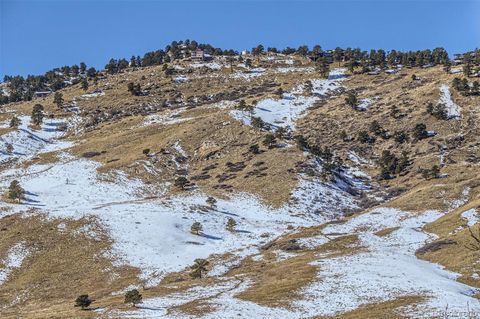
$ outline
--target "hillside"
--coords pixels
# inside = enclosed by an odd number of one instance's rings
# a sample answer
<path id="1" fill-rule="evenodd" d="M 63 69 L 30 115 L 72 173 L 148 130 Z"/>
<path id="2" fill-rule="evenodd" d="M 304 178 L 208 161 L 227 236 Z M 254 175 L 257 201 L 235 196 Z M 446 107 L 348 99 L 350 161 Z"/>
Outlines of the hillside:
<path id="1" fill-rule="evenodd" d="M 480 311 L 479 229 L 480 178 L 479 119 L 478 65 L 474 63 L 469 78 L 461 74 L 463 63 L 451 66 L 441 62 L 409 67 L 397 61 L 391 65 L 363 67 L 345 59 L 314 61 L 306 56 L 273 52 L 242 56 L 209 55 L 206 62 L 182 58 L 142 67 L 131 65 L 110 73 L 108 66 L 92 78 L 82 73 L 54 93 L 3 104 L 0 120 L 0 318 L 422 318 L 476 317 Z M 141 293 L 144 301 L 135 307 L 124 303 L 125 292 L 134 289 Z M 86 293 L 93 301 L 86 311 L 74 306 L 77 297 Z M 15 179 L 25 193 L 12 197 L 12 183 Z M 35 124 L 35 105 L 42 104 L 42 122 Z M 207 262 L 199 269 L 192 266 L 197 258 Z M 466 79 L 463 88 L 455 78 Z M 3 84 L 4 95 L 12 95 Z"/>

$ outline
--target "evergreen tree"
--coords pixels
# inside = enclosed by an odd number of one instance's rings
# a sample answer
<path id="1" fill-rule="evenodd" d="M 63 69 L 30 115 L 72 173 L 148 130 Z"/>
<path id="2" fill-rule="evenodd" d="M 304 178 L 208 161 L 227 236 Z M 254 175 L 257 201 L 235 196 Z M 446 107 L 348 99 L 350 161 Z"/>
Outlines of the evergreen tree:
<path id="1" fill-rule="evenodd" d="M 347 93 L 347 97 L 345 98 L 345 102 L 346 104 L 354 109 L 356 109 L 356 108 L 358 104 L 358 100 L 357 95 L 355 91 L 352 90 Z"/>
<path id="2" fill-rule="evenodd" d="M 96 77 L 97 72 L 95 68 L 94 67 L 90 67 L 87 71 L 87 77 L 92 78 Z"/>
<path id="3" fill-rule="evenodd" d="M 413 130 L 413 137 L 417 140 L 419 140 L 424 139 L 428 137 L 428 133 L 426 130 L 426 126 L 424 123 L 420 123 L 416 125 Z"/>
<path id="4" fill-rule="evenodd" d="M 87 91 L 89 86 L 87 79 L 84 78 L 81 83 L 81 86 L 84 91 Z"/>
<path id="5" fill-rule="evenodd" d="M 14 116 L 11 120 L 9 125 L 11 129 L 12 128 L 18 128 L 19 125 L 21 125 L 21 121 L 18 117 Z"/>
<path id="6" fill-rule="evenodd" d="M 194 263 L 195 264 L 190 267 L 192 271 L 189 275 L 193 278 L 202 278 L 202 274 L 207 271 L 206 265 L 207 267 L 209 263 L 206 259 L 195 259 Z"/>
<path id="7" fill-rule="evenodd" d="M 55 92 L 53 102 L 58 106 L 56 107 L 60 108 L 62 107 L 64 102 L 63 98 L 63 94 L 60 92 Z"/>
<path id="8" fill-rule="evenodd" d="M 6 152 L 11 155 L 13 153 L 14 149 L 13 145 L 10 143 L 6 143 Z"/>
<path id="9" fill-rule="evenodd" d="M 86 64 L 83 62 L 81 62 L 80 65 L 80 73 L 85 73 L 85 72 L 87 68 Z"/>
<path id="10" fill-rule="evenodd" d="M 260 152 L 260 150 L 258 144 L 254 144 L 249 147 L 249 152 L 255 154 L 259 154 Z"/>
<path id="11" fill-rule="evenodd" d="M 212 207 L 215 207 L 217 202 L 217 200 L 213 197 L 209 197 L 206 199 L 206 203 Z"/>
<path id="12" fill-rule="evenodd" d="M 126 292 L 125 295 L 124 303 L 126 304 L 130 304 L 134 307 L 138 304 L 142 302 L 142 296 L 137 289 L 133 289 Z"/>
<path id="13" fill-rule="evenodd" d="M 174 183 L 175 186 L 183 190 L 185 190 L 186 187 L 189 183 L 188 179 L 186 178 L 187 177 L 181 176 L 177 178 Z"/>
<path id="14" fill-rule="evenodd" d="M 316 69 L 319 74 L 324 78 L 328 78 L 329 74 L 329 65 L 327 59 L 324 57 L 320 57 L 322 58 L 317 59 L 316 64 Z"/>
<path id="15" fill-rule="evenodd" d="M 194 222 L 191 226 L 191 233 L 196 235 L 200 235 L 200 233 L 203 229 L 203 228 L 200 222 Z"/>
<path id="16" fill-rule="evenodd" d="M 228 231 L 233 232 L 235 231 L 235 227 L 237 226 L 237 222 L 232 218 L 230 217 L 227 222 L 226 228 Z"/>
<path id="17" fill-rule="evenodd" d="M 82 310 L 84 310 L 90 306 L 92 304 L 93 300 L 90 299 L 88 295 L 89 294 L 84 294 L 77 297 L 77 298 L 75 301 L 75 307 L 81 307 Z"/>
<path id="18" fill-rule="evenodd" d="M 20 200 L 24 198 L 25 192 L 23 188 L 22 188 L 20 184 L 17 180 L 13 180 L 10 184 L 8 190 L 8 198 L 19 201 Z"/>
<path id="19" fill-rule="evenodd" d="M 274 135 L 272 134 L 268 134 L 264 137 L 263 144 L 266 146 L 270 149 L 274 147 L 275 147 L 276 143 L 276 139 Z"/>
<path id="20" fill-rule="evenodd" d="M 34 125 L 38 125 L 37 126 L 42 124 L 44 116 L 44 109 L 43 105 L 39 104 L 35 104 L 32 111 L 31 118 Z"/>

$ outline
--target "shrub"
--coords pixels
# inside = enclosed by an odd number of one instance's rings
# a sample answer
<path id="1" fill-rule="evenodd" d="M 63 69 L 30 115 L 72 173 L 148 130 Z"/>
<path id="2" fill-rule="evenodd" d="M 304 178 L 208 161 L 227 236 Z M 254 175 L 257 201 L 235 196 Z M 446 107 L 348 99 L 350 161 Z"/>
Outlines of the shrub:
<path id="1" fill-rule="evenodd" d="M 407 133 L 403 131 L 398 131 L 394 133 L 394 139 L 396 143 L 402 144 L 408 141 L 409 138 Z"/>
<path id="2" fill-rule="evenodd" d="M 226 229 L 231 232 L 234 232 L 237 225 L 236 221 L 232 218 L 230 217 L 227 222 Z"/>
<path id="3" fill-rule="evenodd" d="M 25 192 L 23 188 L 22 188 L 20 184 L 17 180 L 13 180 L 10 184 L 8 190 L 8 198 L 19 201 L 20 200 L 24 198 Z"/>
<path id="4" fill-rule="evenodd" d="M 422 177 L 426 179 L 429 179 L 438 178 L 440 174 L 440 169 L 438 165 L 434 165 L 429 169 L 423 169 L 422 172 Z"/>
<path id="5" fill-rule="evenodd" d="M 196 235 L 200 235 L 200 233 L 203 229 L 203 228 L 200 222 L 194 222 L 191 226 L 191 233 Z"/>
<path id="6" fill-rule="evenodd" d="M 202 274 L 207 271 L 206 265 L 207 267 L 209 263 L 206 259 L 195 259 L 194 262 L 194 264 L 190 267 L 192 271 L 189 275 L 193 278 L 202 278 Z"/>
<path id="7" fill-rule="evenodd" d="M 426 125 L 422 123 L 420 123 L 416 125 L 413 130 L 413 137 L 417 140 L 419 140 L 424 139 L 428 137 L 428 133 L 426 130 Z"/>
<path id="8" fill-rule="evenodd" d="M 276 139 L 274 135 L 272 134 L 268 134 L 264 137 L 263 144 L 266 146 L 270 149 L 274 147 L 275 147 L 276 143 Z"/>
<path id="9" fill-rule="evenodd" d="M 14 116 L 11 120 L 9 125 L 11 129 L 12 128 L 17 128 L 21 125 L 21 121 L 18 117 Z"/>
<path id="10" fill-rule="evenodd" d="M 148 148 L 145 149 L 141 152 L 146 156 L 148 156 L 150 152 L 150 149 Z"/>
<path id="11" fill-rule="evenodd" d="M 216 207 L 215 206 L 217 202 L 217 200 L 213 197 L 209 197 L 206 199 L 206 203 L 212 207 Z"/>
<path id="12" fill-rule="evenodd" d="M 85 294 L 77 297 L 75 301 L 75 307 L 81 307 L 82 310 L 84 310 L 90 306 L 92 304 L 93 300 L 90 299 L 88 295 L 89 294 Z"/>
<path id="13" fill-rule="evenodd" d="M 189 183 L 188 179 L 182 175 L 175 180 L 174 185 L 179 188 L 184 190 L 185 188 Z"/>
<path id="14" fill-rule="evenodd" d="M 361 143 L 367 143 L 371 144 L 375 142 L 375 138 L 370 136 L 369 136 L 367 131 L 359 131 L 358 135 L 357 136 L 357 140 Z"/>
<path id="15" fill-rule="evenodd" d="M 265 126 L 265 122 L 259 117 L 253 117 L 252 115 L 251 119 L 251 123 L 252 127 L 259 129 L 263 129 Z"/>
<path id="16" fill-rule="evenodd" d="M 260 152 L 260 150 L 258 144 L 254 144 L 249 147 L 249 152 L 255 154 L 259 154 Z"/>
<path id="17" fill-rule="evenodd" d="M 125 298 L 124 303 L 128 304 L 129 303 L 133 305 L 131 306 L 137 306 L 135 305 L 142 302 L 142 296 L 137 289 L 133 289 L 128 291 L 125 294 Z"/>
<path id="18" fill-rule="evenodd" d="M 356 109 L 356 108 L 358 104 L 358 100 L 357 95 L 354 91 L 350 91 L 347 93 L 347 97 L 345 98 L 345 102 L 346 104 L 354 109 Z"/>

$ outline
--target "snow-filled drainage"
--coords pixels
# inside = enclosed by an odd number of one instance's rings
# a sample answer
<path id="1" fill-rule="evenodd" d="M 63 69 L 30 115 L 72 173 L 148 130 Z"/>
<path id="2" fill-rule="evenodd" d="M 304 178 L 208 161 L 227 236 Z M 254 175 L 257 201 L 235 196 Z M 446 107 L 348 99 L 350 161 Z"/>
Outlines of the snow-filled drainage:
<path id="1" fill-rule="evenodd" d="M 461 115 L 460 108 L 453 100 L 451 95 L 450 90 L 448 85 L 443 84 L 440 88 L 440 103 L 444 105 L 445 105 L 446 110 L 447 114 L 447 117 L 452 119 L 456 119 L 460 118 Z"/>

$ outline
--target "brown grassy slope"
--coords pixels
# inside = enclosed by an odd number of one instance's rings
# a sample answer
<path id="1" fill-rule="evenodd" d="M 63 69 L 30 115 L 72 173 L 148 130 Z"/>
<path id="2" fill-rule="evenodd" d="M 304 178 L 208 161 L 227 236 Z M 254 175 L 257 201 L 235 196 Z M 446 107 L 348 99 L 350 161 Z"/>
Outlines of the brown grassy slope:
<path id="1" fill-rule="evenodd" d="M 345 104 L 344 96 L 329 100 L 321 106 L 310 112 L 308 116 L 301 120 L 299 131 L 309 139 L 310 143 L 324 147 L 328 146 L 345 159 L 351 150 L 375 164 L 383 150 L 389 150 L 398 156 L 405 151 L 413 163 L 405 173 L 390 181 L 384 181 L 382 185 L 394 188 L 411 189 L 424 182 L 419 173 L 421 169 L 430 168 L 434 164 L 439 165 L 441 149 L 445 147 L 445 165 L 441 171 L 451 174 L 450 180 L 445 183 L 452 185 L 469 171 L 466 161 L 480 154 L 476 146 L 479 129 L 477 123 L 479 118 L 476 106 L 480 103 L 480 97 L 462 97 L 455 90 L 451 89 L 454 100 L 461 107 L 462 118 L 458 120 L 440 120 L 426 113 L 427 102 L 437 103 L 440 95 L 439 88 L 441 84 L 450 84 L 455 75 L 445 73 L 441 67 L 423 69 L 404 69 L 399 74 L 353 75 L 343 82 L 348 90 L 354 90 L 358 93 L 359 99 L 368 98 L 372 100 L 372 104 L 368 110 L 363 112 L 353 110 Z M 377 136 L 374 144 L 363 144 L 356 140 L 358 132 L 362 130 L 369 131 L 369 126 L 375 119 L 383 128 L 392 134 L 399 130 L 410 134 L 410 141 L 403 144 L 396 143 L 393 138 L 387 139 Z M 414 141 L 411 136 L 412 129 L 418 123 L 425 123 L 428 130 L 436 131 L 437 136 L 419 141 Z M 425 207 L 440 208 L 446 207 L 430 201 Z M 353 140 L 344 141 L 340 133 L 344 130 Z M 379 169 L 365 168 L 373 176 L 379 173 Z M 407 210 L 416 210 L 416 207 L 404 203 Z M 415 74 L 421 79 L 412 81 L 411 74 Z M 396 116 L 392 115 L 393 106 L 399 110 Z"/>
<path id="2" fill-rule="evenodd" d="M 125 266 L 114 266 L 108 256 L 108 252 L 111 247 L 111 241 L 104 233 L 95 220 L 83 218 L 76 221 L 71 220 L 47 219 L 40 215 L 22 216 L 16 214 L 0 218 L 0 261 L 4 258 L 9 249 L 19 242 L 23 242 L 30 252 L 20 268 L 13 271 L 6 282 L 0 286 L 0 304 L 6 307 L 0 307 L 0 318 L 68 318 L 75 317 L 89 318 L 93 316 L 91 312 L 80 312 L 73 306 L 75 298 L 81 294 L 87 293 L 93 298 L 99 300 L 109 296 L 113 291 L 118 291 L 131 284 L 138 283 L 138 270 Z M 92 237 L 92 230 L 98 235 Z"/>

